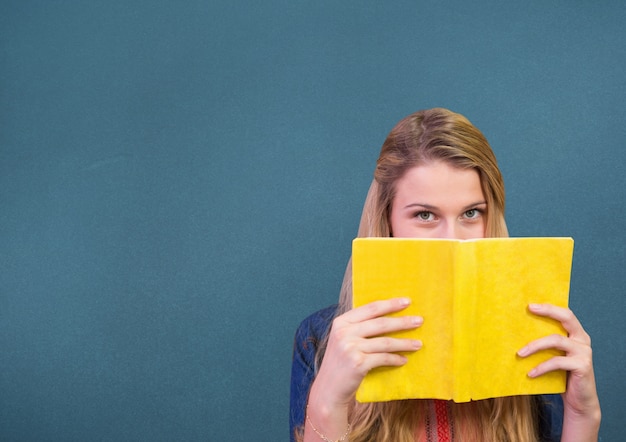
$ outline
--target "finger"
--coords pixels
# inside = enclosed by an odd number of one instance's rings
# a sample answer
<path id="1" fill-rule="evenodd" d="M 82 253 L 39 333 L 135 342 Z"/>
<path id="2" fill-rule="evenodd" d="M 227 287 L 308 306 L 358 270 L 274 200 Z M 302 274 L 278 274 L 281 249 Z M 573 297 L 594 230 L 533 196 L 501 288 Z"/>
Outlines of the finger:
<path id="1" fill-rule="evenodd" d="M 585 373 L 592 369 L 591 365 L 592 355 L 591 347 L 564 336 L 555 334 L 533 341 L 523 348 L 518 351 L 518 355 L 522 357 L 528 356 L 542 350 L 555 349 L 563 351 L 566 356 L 555 356 L 540 364 L 528 373 L 530 377 L 536 377 L 548 372 L 558 370 L 565 370 L 571 372 Z"/>
<path id="2" fill-rule="evenodd" d="M 540 364 L 531 370 L 527 375 L 532 378 L 540 376 L 546 373 L 558 370 L 564 370 L 570 372 L 579 369 L 579 365 L 578 361 L 573 358 L 562 356 L 558 356 L 550 359 Z"/>
<path id="3" fill-rule="evenodd" d="M 407 356 L 395 353 L 363 353 L 361 352 L 353 354 L 353 357 L 348 359 L 347 363 L 354 372 L 358 373 L 361 378 L 367 374 L 371 370 L 375 368 L 382 367 L 403 366 L 408 360 Z"/>
<path id="4" fill-rule="evenodd" d="M 381 367 L 386 367 L 401 366 L 406 364 L 408 360 L 406 356 L 398 354 L 392 353 L 376 353 L 368 355 L 368 361 L 371 365 L 368 371 L 374 368 Z"/>
<path id="5" fill-rule="evenodd" d="M 539 316 L 548 317 L 559 321 L 570 337 L 586 344 L 590 346 L 591 342 L 589 335 L 585 331 L 580 322 L 574 314 L 569 308 L 558 307 L 551 304 L 541 304 L 531 303 L 528 307 L 531 312 Z"/>
<path id="6" fill-rule="evenodd" d="M 415 329 L 423 324 L 423 318 L 418 316 L 403 316 L 401 317 L 382 317 L 373 319 L 356 324 L 353 325 L 354 331 L 358 336 L 365 337 L 372 337 L 379 336 L 390 333 Z"/>
<path id="7" fill-rule="evenodd" d="M 560 350 L 566 353 L 571 353 L 575 348 L 575 343 L 565 336 L 557 334 L 553 334 L 533 341 L 518 351 L 518 356 L 525 357 L 543 350 L 554 349 Z"/>
<path id="8" fill-rule="evenodd" d="M 407 361 L 407 357 L 399 352 L 412 352 L 421 347 L 421 342 L 404 339 L 382 338 L 375 338 L 371 339 L 361 339 L 357 341 L 338 346 L 336 352 L 339 357 L 324 358 L 322 368 L 330 367 L 331 372 L 337 373 L 341 371 L 356 373 L 360 379 L 367 374 L 371 369 L 383 366 L 399 366 L 404 365 Z"/>
<path id="9" fill-rule="evenodd" d="M 409 306 L 411 302 L 409 298 L 394 298 L 386 300 L 375 301 L 353 309 L 342 315 L 345 320 L 354 323 L 360 322 L 386 315 L 387 314 L 397 312 L 402 310 Z"/>
<path id="10" fill-rule="evenodd" d="M 364 339 L 360 347 L 361 351 L 368 354 L 383 353 L 412 352 L 419 350 L 422 346 L 422 342 L 420 340 L 408 339 L 401 339 L 386 337 L 381 337 L 377 338 Z"/>
<path id="11" fill-rule="evenodd" d="M 585 351 L 573 356 L 569 355 L 565 356 L 555 356 L 533 368 L 528 374 L 531 377 L 536 377 L 552 371 L 560 370 L 564 370 L 579 376 L 584 376 L 593 371 L 591 355 L 591 351 Z"/>

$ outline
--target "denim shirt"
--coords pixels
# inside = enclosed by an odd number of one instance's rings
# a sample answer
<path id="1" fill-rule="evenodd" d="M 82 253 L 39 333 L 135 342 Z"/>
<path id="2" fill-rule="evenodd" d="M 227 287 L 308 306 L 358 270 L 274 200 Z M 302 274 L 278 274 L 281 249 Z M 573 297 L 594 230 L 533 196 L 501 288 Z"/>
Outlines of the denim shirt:
<path id="1" fill-rule="evenodd" d="M 301 323 L 296 332 L 293 353 L 290 394 L 290 440 L 294 442 L 294 430 L 304 424 L 305 412 L 309 390 L 315 376 L 315 356 L 319 343 L 328 331 L 337 311 L 337 305 L 333 305 L 316 312 L 308 317 Z M 545 442 L 559 442 L 562 430 L 563 403 L 560 395 L 541 395 L 537 397 L 539 402 L 539 425 L 540 441 Z"/>

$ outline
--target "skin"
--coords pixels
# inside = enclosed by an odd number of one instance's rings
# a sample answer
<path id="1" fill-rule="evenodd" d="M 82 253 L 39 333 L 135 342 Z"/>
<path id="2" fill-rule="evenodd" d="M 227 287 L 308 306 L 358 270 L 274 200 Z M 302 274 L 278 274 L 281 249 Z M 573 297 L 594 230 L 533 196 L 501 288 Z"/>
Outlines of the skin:
<path id="1" fill-rule="evenodd" d="M 484 237 L 486 220 L 485 216 L 487 207 L 480 183 L 478 173 L 472 169 L 465 170 L 453 168 L 442 162 L 410 168 L 396 184 L 396 193 L 393 201 L 390 219 L 393 236 L 411 238 L 437 238 L 468 239 Z"/>
<path id="2" fill-rule="evenodd" d="M 307 413 L 316 428 L 330 439 L 337 440 L 344 434 L 348 425 L 348 408 L 360 383 L 370 369 L 382 366 L 401 366 L 408 360 L 397 352 L 416 352 L 423 346 L 420 341 L 382 337 L 385 333 L 418 328 L 425 319 L 419 316 L 389 317 L 384 315 L 405 309 L 410 303 L 409 299 L 397 298 L 373 303 L 349 311 L 335 319 L 332 326 L 324 359 L 310 392 Z M 411 168 L 396 184 L 396 192 L 392 205 L 390 220 L 393 237 L 472 239 L 485 237 L 487 209 L 477 171 L 456 169 L 440 161 Z M 552 358 L 532 369 L 528 376 L 535 377 L 554 370 L 568 370 L 567 390 L 564 394 L 564 423 L 562 441 L 597 441 L 600 418 L 600 408 L 594 380 L 590 339 L 571 310 L 547 304 L 530 304 L 529 309 L 533 314 L 559 320 L 568 333 L 568 337 L 556 335 L 539 338 L 518 351 L 518 356 L 525 357 L 538 351 L 550 348 L 562 350 L 566 355 Z M 308 423 L 305 427 L 305 442 L 320 441 Z"/>

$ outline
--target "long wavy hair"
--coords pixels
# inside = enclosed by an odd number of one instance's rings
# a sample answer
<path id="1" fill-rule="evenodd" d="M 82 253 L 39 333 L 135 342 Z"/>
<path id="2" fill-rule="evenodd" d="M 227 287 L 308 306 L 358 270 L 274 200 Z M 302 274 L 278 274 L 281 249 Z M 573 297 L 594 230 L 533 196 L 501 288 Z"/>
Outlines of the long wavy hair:
<path id="1" fill-rule="evenodd" d="M 445 109 L 437 108 L 415 113 L 401 120 L 392 130 L 383 144 L 374 175 L 364 206 L 357 237 L 391 237 L 390 212 L 395 193 L 395 184 L 410 168 L 431 162 L 440 161 L 458 169 L 472 169 L 478 172 L 483 193 L 487 203 L 486 237 L 508 237 L 504 216 L 505 204 L 505 193 L 503 179 L 494 154 L 484 135 L 463 116 Z M 522 442 L 537 442 L 537 408 L 533 398 L 529 396 L 515 396 L 460 403 L 449 402 L 456 438 L 463 441 Z M 352 442 L 404 442 L 415 441 L 416 434 L 423 432 L 429 400 L 408 400 L 373 403 L 358 403 L 355 399 L 348 415 L 353 429 L 348 440 Z M 340 294 L 338 316 L 352 308 L 352 272 L 350 259 L 347 266 Z M 319 348 L 316 356 L 317 366 L 321 363 L 327 343 L 327 336 Z"/>

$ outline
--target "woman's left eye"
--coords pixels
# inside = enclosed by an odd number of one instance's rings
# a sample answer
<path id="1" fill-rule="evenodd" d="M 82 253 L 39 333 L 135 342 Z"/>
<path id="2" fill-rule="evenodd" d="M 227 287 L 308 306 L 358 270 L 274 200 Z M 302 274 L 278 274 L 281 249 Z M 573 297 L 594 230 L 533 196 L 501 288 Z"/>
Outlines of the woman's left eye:
<path id="1" fill-rule="evenodd" d="M 479 214 L 481 213 L 479 209 L 469 209 L 471 210 L 467 210 L 464 214 L 466 218 L 475 218 L 481 215 Z"/>

